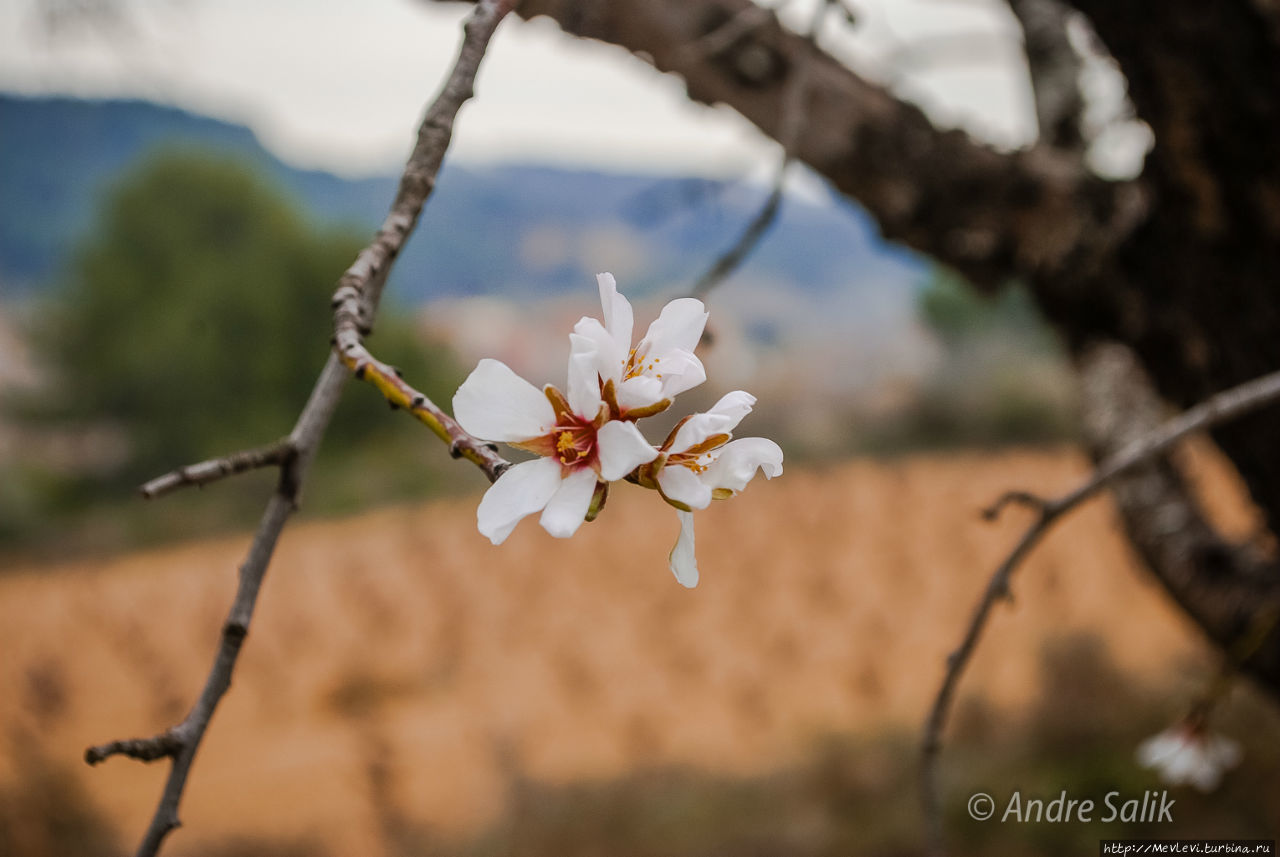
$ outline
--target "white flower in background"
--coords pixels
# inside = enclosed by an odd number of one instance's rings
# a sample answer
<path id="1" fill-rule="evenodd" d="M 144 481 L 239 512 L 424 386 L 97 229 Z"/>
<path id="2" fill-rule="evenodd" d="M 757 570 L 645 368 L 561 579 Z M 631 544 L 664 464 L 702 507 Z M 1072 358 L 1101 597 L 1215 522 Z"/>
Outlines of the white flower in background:
<path id="1" fill-rule="evenodd" d="M 618 291 L 614 277 L 606 272 L 597 277 L 603 313 L 603 324 L 595 318 L 583 317 L 573 331 L 594 343 L 599 358 L 598 369 L 604 399 L 615 409 L 614 418 L 636 419 L 664 410 L 675 396 L 702 383 L 706 378 L 704 366 L 693 352 L 701 338 L 708 315 L 701 301 L 689 297 L 668 302 L 642 339 L 633 349 L 631 345 L 634 321 L 631 305 Z"/>
<path id="2" fill-rule="evenodd" d="M 539 454 L 539 458 L 513 465 L 486 491 L 477 511 L 478 530 L 496 545 L 504 541 L 522 518 L 541 510 L 540 524 L 552 535 L 563 539 L 573 535 L 590 513 L 599 512 L 609 482 L 620 479 L 658 455 L 632 422 L 613 420 L 601 397 L 596 344 L 587 338 L 571 335 L 567 396 L 549 384 L 541 392 L 500 361 L 484 358 L 461 386 L 453 399 L 454 415 L 464 430 L 482 440 L 505 442 Z"/>
<path id="3" fill-rule="evenodd" d="M 670 567 L 680 584 L 692 588 L 698 583 L 692 510 L 706 508 L 713 499 L 726 499 L 743 490 L 760 469 L 768 479 L 783 473 L 783 453 L 776 443 L 763 437 L 732 440 L 732 431 L 753 407 L 756 398 L 740 390 L 725 394 L 708 412 L 691 415 L 678 424 L 659 451 L 660 455 L 640 471 L 641 484 L 652 483 L 668 503 L 676 507 L 682 530 L 670 555 Z"/>
<path id="4" fill-rule="evenodd" d="M 1208 732 L 1201 718 L 1192 717 L 1144 741 L 1137 749 L 1136 757 L 1140 766 L 1156 770 L 1164 781 L 1171 785 L 1192 785 L 1204 793 L 1216 789 L 1224 772 L 1238 764 L 1241 757 L 1240 748 L 1234 741 Z"/>

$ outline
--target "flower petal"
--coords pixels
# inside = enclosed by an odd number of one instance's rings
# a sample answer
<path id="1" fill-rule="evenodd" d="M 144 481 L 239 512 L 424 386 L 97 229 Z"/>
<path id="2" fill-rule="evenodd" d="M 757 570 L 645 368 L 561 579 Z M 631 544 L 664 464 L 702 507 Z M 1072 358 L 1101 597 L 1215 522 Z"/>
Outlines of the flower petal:
<path id="1" fill-rule="evenodd" d="M 545 505 L 540 521 L 543 528 L 555 538 L 567 538 L 573 535 L 583 523 L 589 510 L 597 481 L 595 472 L 589 468 L 582 467 L 563 479 L 554 494 Z"/>
<path id="2" fill-rule="evenodd" d="M 629 410 L 651 406 L 667 397 L 664 393 L 662 381 L 654 377 L 645 375 L 639 375 L 622 381 L 617 388 L 617 399 L 619 406 L 625 410 Z"/>
<path id="3" fill-rule="evenodd" d="M 599 353 L 594 341 L 576 333 L 571 333 L 570 340 L 571 345 L 568 368 L 567 398 L 572 412 L 589 421 L 595 418 L 603 403 L 600 393 Z"/>
<path id="4" fill-rule="evenodd" d="M 707 413 L 723 416 L 732 421 L 728 425 L 729 430 L 735 427 L 745 416 L 750 413 L 757 400 L 754 396 L 744 391 L 739 390 L 726 393 Z"/>
<path id="5" fill-rule="evenodd" d="M 637 352 L 645 352 L 650 358 L 657 356 L 665 359 L 667 354 L 679 350 L 693 352 L 701 339 L 708 315 L 702 302 L 693 298 L 681 298 L 670 302 L 664 307 L 659 316 L 650 326 Z"/>
<path id="6" fill-rule="evenodd" d="M 655 364 L 654 375 L 660 377 L 662 387 L 663 397 L 672 397 L 699 385 L 706 380 L 706 373 L 703 364 L 691 351 L 677 349 L 661 355 L 661 365 Z"/>
<path id="7" fill-rule="evenodd" d="M 1161 765 L 1180 750 L 1185 742 L 1181 738 L 1167 731 L 1165 731 L 1144 740 L 1138 747 L 1135 754 L 1136 760 L 1141 767 L 1148 768 L 1153 768 Z"/>
<path id="8" fill-rule="evenodd" d="M 1198 766 L 1188 770 L 1186 777 L 1183 781 L 1192 785 L 1199 791 L 1203 793 L 1208 793 L 1216 790 L 1222 780 L 1223 770 L 1211 763 L 1203 762 Z"/>
<path id="9" fill-rule="evenodd" d="M 693 514 L 689 512 L 677 511 L 681 526 L 680 534 L 669 556 L 669 566 L 679 583 L 688 588 L 696 588 L 699 578 L 695 552 L 695 543 Z"/>
<path id="10" fill-rule="evenodd" d="M 744 489 L 759 468 L 770 479 L 783 473 L 783 452 L 774 441 L 763 438 L 743 438 L 729 443 L 721 448 L 716 458 L 701 477 L 712 489 L 725 489 L 736 493 Z"/>
<path id="11" fill-rule="evenodd" d="M 617 340 L 596 318 L 582 317 L 574 327 L 573 333 L 592 341 L 598 352 L 598 372 L 605 380 L 612 379 L 616 383 L 621 381 L 622 373 L 630 348 L 630 342 Z"/>
<path id="12" fill-rule="evenodd" d="M 555 412 L 544 394 L 500 361 L 486 358 L 482 360 L 459 388 L 453 399 L 454 416 L 465 431 L 483 440 L 510 442 L 523 441 L 546 434 L 555 423 Z"/>
<path id="13" fill-rule="evenodd" d="M 544 508 L 561 485 L 560 464 L 555 459 L 541 458 L 516 464 L 504 472 L 485 494 L 477 510 L 478 530 L 495 545 L 501 544 L 510 534 L 521 519 Z"/>
<path id="14" fill-rule="evenodd" d="M 676 464 L 663 467 L 657 475 L 657 481 L 666 497 L 695 509 L 707 508 L 712 499 L 712 487 L 704 482 L 687 467 Z"/>
<path id="15" fill-rule="evenodd" d="M 681 425 L 673 438 L 670 448 L 672 452 L 681 452 L 701 444 L 709 438 L 718 434 L 728 434 L 750 411 L 756 400 L 754 396 L 743 391 L 734 391 L 724 395 L 708 412 L 694 414 Z"/>
<path id="16" fill-rule="evenodd" d="M 631 305 L 617 290 L 616 281 L 612 274 L 607 272 L 596 275 L 601 301 L 605 328 L 622 347 L 624 360 L 630 348 L 633 332 L 634 320 Z"/>
<path id="17" fill-rule="evenodd" d="M 606 481 L 614 481 L 622 478 L 637 467 L 650 461 L 657 457 L 657 450 L 645 439 L 633 422 L 610 420 L 598 430 L 596 439 L 600 468 L 600 477 Z"/>
<path id="18" fill-rule="evenodd" d="M 1179 748 L 1172 756 L 1165 759 L 1160 767 L 1163 779 L 1171 785 L 1183 785 L 1193 783 L 1197 783 L 1204 774 L 1205 769 L 1204 760 L 1198 746 L 1188 743 Z M 1209 769 L 1209 776 L 1215 776 L 1215 770 Z"/>

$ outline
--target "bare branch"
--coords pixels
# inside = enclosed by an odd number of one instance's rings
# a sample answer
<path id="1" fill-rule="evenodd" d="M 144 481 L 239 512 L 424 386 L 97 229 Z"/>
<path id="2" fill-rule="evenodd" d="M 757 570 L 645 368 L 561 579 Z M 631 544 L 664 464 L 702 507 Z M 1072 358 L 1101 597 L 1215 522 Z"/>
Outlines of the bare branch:
<path id="1" fill-rule="evenodd" d="M 358 340 L 348 344 L 341 358 L 344 365 L 353 372 L 357 379 L 368 381 L 379 390 L 393 407 L 405 410 L 429 427 L 438 437 L 449 445 L 450 454 L 457 458 L 465 458 L 480 467 L 491 481 L 495 481 L 510 466 L 510 462 L 498 455 L 496 445 L 477 439 L 465 432 L 455 420 L 436 406 L 423 394 L 406 383 L 395 368 L 377 361 Z"/>
<path id="2" fill-rule="evenodd" d="M 734 244 L 718 258 L 697 281 L 689 293 L 694 297 L 703 298 L 737 268 L 758 245 L 777 218 L 784 195 L 786 174 L 793 160 L 797 142 L 804 126 L 804 104 L 809 75 L 807 70 L 808 62 L 802 61 L 800 67 L 790 76 L 782 103 L 783 115 L 778 140 L 782 148 L 782 155 L 775 172 L 771 190 L 764 204 Z M 822 0 L 817 7 L 805 37 L 815 44 L 823 21 L 830 9 L 837 4 L 837 0 Z M 750 9 L 744 9 L 730 24 L 748 16 Z M 769 18 L 756 18 L 751 26 L 756 26 Z M 736 34 L 735 40 L 751 30 Z M 720 31 L 714 31 L 709 37 Z"/>
<path id="3" fill-rule="evenodd" d="M 179 825 L 178 808 L 193 760 L 214 712 L 228 688 L 277 540 L 294 509 L 307 473 L 334 412 L 349 373 L 335 352 L 329 357 L 287 441 L 277 445 L 292 452 L 280 461 L 280 476 L 276 491 L 270 498 L 239 573 L 239 585 L 222 630 L 220 644 L 202 692 L 182 722 L 156 738 L 113 742 L 87 750 L 85 759 L 92 764 L 114 755 L 124 755 L 139 759 L 171 758 L 171 767 L 152 821 L 136 853 L 141 857 L 157 854 L 167 834 Z M 453 117 L 471 93 L 475 75 L 494 29 L 510 8 L 509 0 L 481 0 L 467 22 L 462 47 L 448 79 L 423 121 L 418 143 L 405 168 L 396 201 L 385 225 L 341 280 L 335 315 L 340 336 L 350 324 L 366 329 L 375 314 L 387 272 L 431 187 L 449 141 Z"/>
<path id="4" fill-rule="evenodd" d="M 1259 613 L 1280 610 L 1280 571 L 1271 548 L 1228 541 L 1217 532 L 1182 474 L 1168 458 L 1156 458 L 1118 474 L 1111 482 L 1111 492 L 1129 538 L 1155 578 L 1216 645 L 1275 696 L 1280 685 L 1280 636 L 1269 632 L 1264 643 L 1249 647 L 1247 654 L 1240 647 L 1240 640 L 1255 633 Z M 1110 459 L 1152 434 L 1161 424 L 1164 406 L 1131 349 L 1114 343 L 1093 344 L 1081 356 L 1083 429 L 1095 459 Z M 1254 426 L 1264 416 L 1253 417 Z M 1243 420 L 1228 425 L 1241 427 Z"/>
<path id="5" fill-rule="evenodd" d="M 1024 48 L 1034 94 L 1039 136 L 1042 142 L 1053 147 L 1084 154 L 1085 142 L 1082 132 L 1082 122 L 1085 106 L 1080 84 L 1083 61 L 1071 43 L 1067 29 L 1068 16 L 1073 12 L 1059 0 L 1009 0 L 1009 7 L 1021 25 L 1024 33 Z"/>
<path id="6" fill-rule="evenodd" d="M 752 3 L 743 7 L 720 26 L 696 39 L 685 44 L 682 49 L 689 61 L 695 61 L 707 57 L 714 57 L 728 50 L 737 41 L 768 20 L 776 20 L 776 11 L 758 3 Z"/>
<path id="7" fill-rule="evenodd" d="M 449 445 L 450 453 L 479 465 L 492 482 L 510 465 L 496 453 L 496 448 L 467 434 L 453 419 L 421 393 L 404 382 L 396 370 L 372 357 L 362 339 L 372 331 L 372 319 L 390 268 L 416 224 L 424 205 L 434 188 L 435 180 L 452 135 L 454 118 L 460 105 L 473 94 L 474 78 L 488 42 L 471 39 L 472 30 L 483 27 L 474 18 L 466 24 L 467 34 L 453 73 L 422 121 L 416 145 L 402 176 L 392 207 L 375 237 L 342 276 L 332 299 L 335 323 L 333 347 L 341 362 L 360 379 L 372 383 L 393 406 L 410 412 Z M 500 6 L 504 15 L 513 0 L 505 0 Z"/>
<path id="8" fill-rule="evenodd" d="M 180 468 L 150 480 L 139 488 L 139 492 L 148 500 L 187 486 L 203 486 L 229 476 L 265 467 L 282 465 L 296 453 L 296 448 L 290 438 L 285 437 L 269 445 L 234 453 Z"/>
<path id="9" fill-rule="evenodd" d="M 993 504 L 982 510 L 981 514 L 985 521 L 995 521 L 1008 505 L 1020 505 L 1042 513 L 1048 504 L 1044 498 L 1026 491 L 1015 490 L 1004 493 Z"/>
<path id="10" fill-rule="evenodd" d="M 933 855 L 944 854 L 941 802 L 936 767 L 941 741 L 957 686 L 981 638 L 996 603 L 1009 597 L 1011 576 L 1054 523 L 1120 475 L 1162 453 L 1185 436 L 1237 418 L 1280 399 L 1280 372 L 1275 372 L 1213 396 L 1123 447 L 1098 465 L 1092 475 L 1073 490 L 1058 498 L 1045 500 L 1025 492 L 1008 492 L 983 514 L 991 518 L 1005 505 L 1014 502 L 1037 509 L 1036 517 L 992 575 L 976 607 L 959 646 L 948 656 L 944 677 L 925 725 L 922 746 L 921 773 L 922 799 Z"/>
<path id="11" fill-rule="evenodd" d="M 681 75 L 693 100 L 730 105 L 769 136 L 781 139 L 788 80 L 801 68 L 809 77 L 803 104 L 806 128 L 793 154 L 876 217 L 885 236 L 939 258 L 979 285 L 996 286 L 1017 275 L 1032 281 L 1095 266 L 1109 256 L 1146 214 L 1143 185 L 1105 182 L 1091 175 L 1076 158 L 1043 146 L 1008 155 L 980 144 L 962 132 L 938 130 L 920 109 L 859 76 L 805 38 L 787 30 L 771 18 L 763 20 L 715 56 L 683 49 L 737 16 L 750 13 L 751 0 L 634 0 L 625 4 L 599 0 L 524 0 L 517 11 L 524 17 L 549 16 L 571 33 L 623 46 L 661 70 Z M 1099 296 L 1075 278 L 1077 289 L 1064 296 L 1084 307 Z"/>
<path id="12" fill-rule="evenodd" d="M 118 740 L 88 748 L 85 752 L 85 761 L 90 765 L 96 765 L 114 755 L 122 755 L 141 761 L 150 761 L 174 756 L 181 748 L 181 741 L 174 736 L 170 730 L 151 738 Z"/>
<path id="13" fill-rule="evenodd" d="M 690 290 L 691 297 L 703 298 L 732 273 L 759 244 L 761 240 L 775 221 L 781 206 L 787 169 L 791 158 L 784 156 L 776 171 L 771 190 L 763 206 L 752 219 L 734 244 L 719 257 L 698 279 Z"/>

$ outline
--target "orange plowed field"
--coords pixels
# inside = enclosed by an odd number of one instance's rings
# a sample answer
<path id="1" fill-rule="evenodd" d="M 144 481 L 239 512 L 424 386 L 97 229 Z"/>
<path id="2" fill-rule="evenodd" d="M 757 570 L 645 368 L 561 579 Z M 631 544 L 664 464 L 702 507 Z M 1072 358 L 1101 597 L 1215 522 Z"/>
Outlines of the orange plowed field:
<path id="1" fill-rule="evenodd" d="M 474 498 L 376 512 L 342 521 L 294 523 L 284 535 L 232 688 L 197 759 L 171 855 L 233 833 L 267 837 L 316 836 L 338 853 L 367 853 L 378 832 L 367 796 L 371 753 L 391 769 L 402 811 L 445 831 L 473 830 L 499 812 L 510 767 L 547 781 L 613 775 L 644 765 L 674 763 L 732 772 L 765 770 L 794 756 L 818 733 L 917 725 L 987 575 L 1026 519 L 1015 509 L 997 524 L 982 523 L 976 511 L 1007 488 L 1060 493 L 1086 471 L 1077 452 L 923 455 L 890 462 L 853 461 L 822 471 L 797 468 L 697 517 L 702 584 L 691 592 L 678 587 L 664 565 L 677 528 L 674 514 L 647 491 L 620 485 L 603 515 L 568 542 L 551 539 L 530 520 L 502 547 L 491 547 L 474 528 Z M 94 770 L 77 761 L 85 746 L 112 738 L 152 734 L 181 717 L 203 681 L 248 538 L 231 537 L 106 560 L 15 571 L 0 578 L 0 780 L 16 777 L 18 744 L 71 771 L 128 840 L 146 825 L 164 769 L 117 758 Z M 1046 637 L 1077 630 L 1097 632 L 1123 670 L 1155 670 L 1195 653 L 1198 639 L 1127 554 L 1106 501 L 1095 501 L 1053 532 L 1018 577 L 1014 605 L 1000 610 L 963 690 L 1015 707 L 1036 692 L 1038 652 Z M 1232 530 L 1251 526 L 1229 480 L 1209 467 L 1204 490 Z"/>

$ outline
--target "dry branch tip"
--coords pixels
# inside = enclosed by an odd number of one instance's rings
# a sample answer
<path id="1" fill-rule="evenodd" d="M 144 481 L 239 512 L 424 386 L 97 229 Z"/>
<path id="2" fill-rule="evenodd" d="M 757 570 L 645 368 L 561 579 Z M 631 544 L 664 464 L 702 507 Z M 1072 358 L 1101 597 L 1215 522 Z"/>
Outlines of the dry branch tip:
<path id="1" fill-rule="evenodd" d="M 140 761 L 149 762 L 164 758 L 175 757 L 182 749 L 185 743 L 174 734 L 172 729 L 151 738 L 117 740 L 87 748 L 84 754 L 85 762 L 91 766 L 96 765 L 115 755 L 122 755 Z"/>

